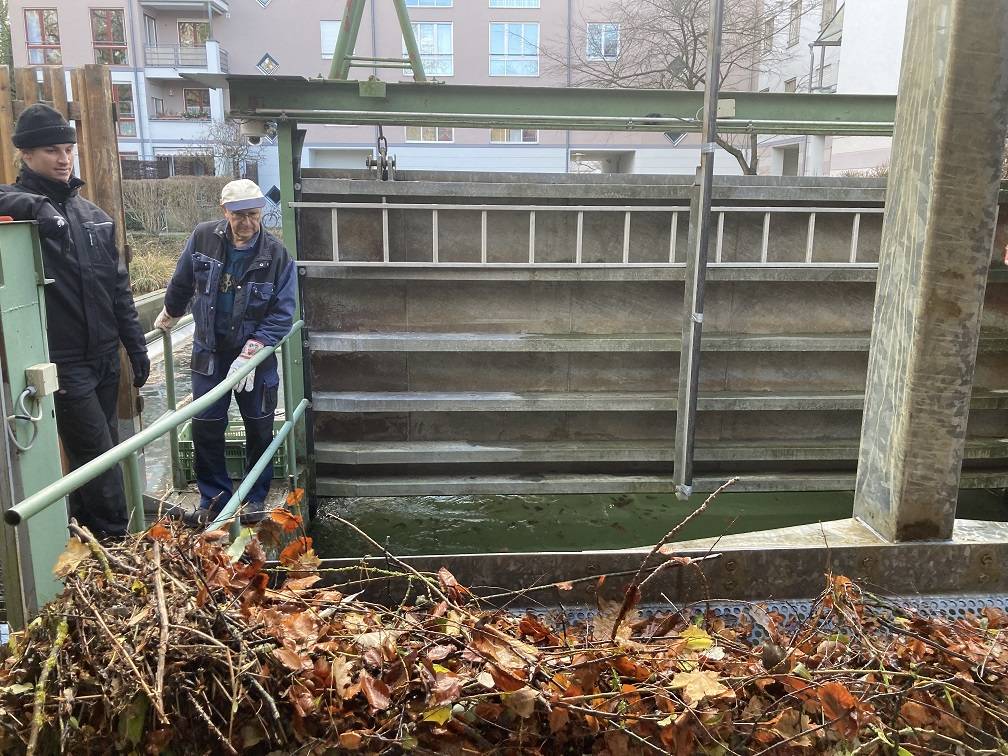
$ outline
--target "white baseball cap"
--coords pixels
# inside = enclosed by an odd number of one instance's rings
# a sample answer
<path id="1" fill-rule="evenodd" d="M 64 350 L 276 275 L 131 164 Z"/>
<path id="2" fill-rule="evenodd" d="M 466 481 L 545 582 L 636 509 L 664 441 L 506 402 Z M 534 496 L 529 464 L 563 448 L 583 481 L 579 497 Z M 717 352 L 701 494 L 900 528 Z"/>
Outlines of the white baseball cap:
<path id="1" fill-rule="evenodd" d="M 230 211 L 237 211 L 255 208 L 261 208 L 265 206 L 266 200 L 259 187 L 256 183 L 248 179 L 240 179 L 227 183 L 222 190 L 220 204 Z"/>

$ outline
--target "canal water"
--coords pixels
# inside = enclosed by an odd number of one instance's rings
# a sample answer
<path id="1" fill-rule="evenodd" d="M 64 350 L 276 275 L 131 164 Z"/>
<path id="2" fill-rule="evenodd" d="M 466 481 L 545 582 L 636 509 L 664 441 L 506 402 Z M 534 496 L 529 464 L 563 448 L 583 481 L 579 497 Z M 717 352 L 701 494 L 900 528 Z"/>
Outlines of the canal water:
<path id="1" fill-rule="evenodd" d="M 335 513 L 351 521 L 396 554 L 558 551 L 631 548 L 653 544 L 705 500 L 707 494 L 698 494 L 683 503 L 672 495 L 646 494 L 640 495 L 466 496 L 381 497 L 322 499 L 311 532 L 318 555 L 325 557 L 358 556 L 373 551 L 326 516 Z M 853 492 L 724 493 L 677 535 L 678 541 L 841 519 L 851 516 Z M 1008 509 L 1001 491 L 961 491 L 958 516 L 967 519 L 1008 520 Z M 168 442 L 165 437 L 146 447 L 147 492 L 156 496 L 171 488 Z M 140 392 L 144 398 L 144 423 L 148 425 L 167 409 L 163 361 L 154 364 L 150 380 Z M 191 341 L 176 343 L 176 392 L 180 400 L 190 392 L 189 355 Z M 232 418 L 238 419 L 237 407 L 232 403 Z"/>

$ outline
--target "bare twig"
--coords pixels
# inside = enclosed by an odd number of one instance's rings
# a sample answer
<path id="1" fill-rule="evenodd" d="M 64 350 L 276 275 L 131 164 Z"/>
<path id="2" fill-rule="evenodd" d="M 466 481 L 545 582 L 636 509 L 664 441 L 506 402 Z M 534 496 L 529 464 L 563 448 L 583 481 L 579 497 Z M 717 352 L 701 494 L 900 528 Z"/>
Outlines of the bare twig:
<path id="1" fill-rule="evenodd" d="M 161 573 L 161 558 L 160 543 L 156 540 L 153 545 L 153 559 L 154 581 L 160 624 L 160 631 L 158 648 L 157 667 L 155 681 L 155 690 L 160 707 L 163 711 L 164 707 L 163 689 L 165 665 L 168 639 L 169 623 Z"/>
<path id="2" fill-rule="evenodd" d="M 26 753 L 31 756 L 35 753 L 41 728 L 45 720 L 44 709 L 48 679 L 57 662 L 58 655 L 69 634 L 68 620 L 64 617 L 58 623 L 55 636 L 51 650 L 43 665 L 41 673 L 35 687 L 34 706 L 32 718 L 31 731 Z"/>

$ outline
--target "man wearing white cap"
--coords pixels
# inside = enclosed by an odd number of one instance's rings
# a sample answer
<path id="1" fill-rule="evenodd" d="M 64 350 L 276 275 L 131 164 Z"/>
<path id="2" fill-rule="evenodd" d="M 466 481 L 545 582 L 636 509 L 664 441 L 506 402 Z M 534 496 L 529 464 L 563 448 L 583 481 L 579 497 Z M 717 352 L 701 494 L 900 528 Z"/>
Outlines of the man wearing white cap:
<path id="1" fill-rule="evenodd" d="M 195 328 L 191 365 L 193 398 L 199 398 L 247 363 L 259 350 L 276 344 L 291 328 L 295 309 L 296 277 L 293 260 L 281 242 L 261 228 L 261 213 L 266 201 L 258 186 L 248 179 L 232 181 L 222 189 L 221 202 L 224 220 L 199 224 L 186 244 L 166 292 L 164 308 L 154 325 L 169 331 L 191 302 Z M 225 463 L 225 435 L 230 398 L 229 393 L 193 418 L 194 467 L 201 498 L 200 507 L 186 519 L 195 525 L 215 517 L 231 497 L 233 489 Z M 271 443 L 279 380 L 276 357 L 272 355 L 234 389 L 246 432 L 246 472 Z M 268 465 L 249 493 L 240 517 L 244 525 L 259 522 L 266 514 L 265 501 L 273 472 Z"/>

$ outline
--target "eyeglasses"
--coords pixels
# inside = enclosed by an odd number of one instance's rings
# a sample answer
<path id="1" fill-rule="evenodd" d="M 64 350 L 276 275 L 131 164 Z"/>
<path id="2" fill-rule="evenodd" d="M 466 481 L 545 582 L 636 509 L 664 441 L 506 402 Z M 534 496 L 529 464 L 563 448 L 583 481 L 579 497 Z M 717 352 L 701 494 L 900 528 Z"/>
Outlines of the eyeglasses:
<path id="1" fill-rule="evenodd" d="M 232 212 L 231 215 L 237 220 L 241 220 L 252 221 L 259 220 L 260 216 L 260 211 L 257 210 L 253 211 L 244 211 Z"/>

